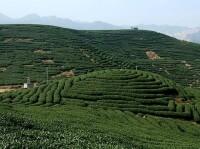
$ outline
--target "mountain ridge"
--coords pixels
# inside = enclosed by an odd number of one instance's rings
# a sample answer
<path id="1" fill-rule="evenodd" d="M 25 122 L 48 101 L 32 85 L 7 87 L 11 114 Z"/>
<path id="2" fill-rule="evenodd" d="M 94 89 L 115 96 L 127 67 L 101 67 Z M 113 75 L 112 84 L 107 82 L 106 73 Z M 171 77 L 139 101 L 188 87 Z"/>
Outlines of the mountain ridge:
<path id="1" fill-rule="evenodd" d="M 46 16 L 40 17 L 39 15 L 35 14 L 30 14 L 20 18 L 13 19 L 3 14 L 0 14 L 0 24 L 34 24 L 51 25 L 61 27 L 74 29 L 79 30 L 113 30 L 126 29 L 130 29 L 131 27 L 132 26 L 124 25 L 115 25 L 108 23 L 100 21 L 88 22 L 73 21 L 73 20 L 65 18 L 61 18 L 54 16 Z M 200 43 L 199 37 L 200 31 L 192 33 L 194 32 L 192 31 L 198 29 L 196 28 L 191 28 L 183 26 L 165 25 L 148 25 L 138 24 L 140 25 L 135 25 L 142 29 L 154 31 L 168 35 L 176 38 L 182 40 L 190 41 L 191 42 Z"/>

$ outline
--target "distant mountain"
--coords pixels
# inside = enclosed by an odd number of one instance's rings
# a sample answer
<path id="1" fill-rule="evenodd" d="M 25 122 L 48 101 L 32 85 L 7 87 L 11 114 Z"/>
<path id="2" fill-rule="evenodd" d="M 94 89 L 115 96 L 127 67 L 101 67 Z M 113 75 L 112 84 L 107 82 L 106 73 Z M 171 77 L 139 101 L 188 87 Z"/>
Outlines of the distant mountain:
<path id="1" fill-rule="evenodd" d="M 185 30 L 181 32 L 176 33 L 175 36 L 175 37 L 179 39 L 193 42 L 200 43 L 200 28 L 193 28 L 195 29 L 191 29 Z"/>
<path id="2" fill-rule="evenodd" d="M 179 32 L 185 31 L 186 30 L 190 28 L 182 26 L 177 26 L 161 25 L 146 25 L 140 24 L 142 25 L 138 25 L 139 28 L 147 30 L 150 30 L 162 33 L 167 35 L 174 36 L 174 34 L 178 33 Z"/>
<path id="3" fill-rule="evenodd" d="M 81 30 L 108 30 L 123 29 L 122 27 L 113 25 L 108 23 L 98 21 L 90 23 L 88 22 L 85 23 L 81 22 L 76 22 L 69 19 L 65 19 L 59 18 L 55 16 L 45 17 L 41 17 L 35 14 L 31 14 L 19 19 L 12 19 L 2 14 L 0 14 L 0 24 L 37 24 L 48 25 L 52 25 L 61 27 L 74 29 Z"/>
<path id="4" fill-rule="evenodd" d="M 187 37 L 189 39 L 191 39 L 189 40 L 196 43 L 200 43 L 200 28 L 198 28 L 198 31 L 192 34 L 188 34 Z"/>
<path id="5" fill-rule="evenodd" d="M 139 25 L 137 26 L 141 29 L 154 31 L 162 33 L 176 38 L 182 40 L 190 41 L 191 42 L 200 43 L 200 27 L 198 28 L 190 28 L 182 26 L 176 26 L 162 25 L 158 26 L 160 25 Z"/>
<path id="6" fill-rule="evenodd" d="M 118 26 L 103 22 L 99 21 L 93 22 L 92 23 L 88 22 L 83 22 L 73 21 L 69 19 L 65 19 L 54 16 L 45 17 L 41 17 L 36 14 L 30 14 L 21 18 L 17 19 L 13 19 L 6 16 L 7 15 L 0 14 L 0 24 L 34 24 L 51 25 L 61 27 L 74 29 L 79 30 L 109 30 L 126 29 L 130 29 L 130 26 Z M 200 43 L 200 28 L 196 28 L 194 29 L 182 26 L 178 26 L 160 25 L 145 25 L 141 24 L 137 26 L 139 27 L 139 29 L 149 30 L 158 32 L 174 37 L 178 39 L 185 40 L 193 42 Z"/>
<path id="7" fill-rule="evenodd" d="M 6 16 L 7 15 L 0 14 L 0 24 L 8 24 L 12 22 L 12 19 Z"/>

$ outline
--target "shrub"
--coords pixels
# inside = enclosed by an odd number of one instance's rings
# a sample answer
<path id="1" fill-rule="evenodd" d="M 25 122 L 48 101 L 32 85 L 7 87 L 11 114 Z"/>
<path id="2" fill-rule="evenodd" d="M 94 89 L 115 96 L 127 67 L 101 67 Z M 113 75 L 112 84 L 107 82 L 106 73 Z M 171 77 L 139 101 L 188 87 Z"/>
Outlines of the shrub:
<path id="1" fill-rule="evenodd" d="M 199 114 L 195 108 L 194 106 L 190 106 L 192 110 L 193 117 L 195 122 L 199 123 L 200 122 L 200 118 Z"/>
<path id="2" fill-rule="evenodd" d="M 168 107 L 170 111 L 175 111 L 176 109 L 175 103 L 174 100 L 170 100 L 168 103 Z"/>
<path id="3" fill-rule="evenodd" d="M 31 89 L 29 93 L 24 96 L 23 97 L 21 101 L 22 102 L 28 102 L 31 96 L 32 96 L 36 93 L 37 89 L 38 88 L 34 88 L 32 89 Z"/>
<path id="4" fill-rule="evenodd" d="M 200 102 L 197 102 L 195 105 L 196 108 L 199 114 L 200 114 Z"/>
<path id="5" fill-rule="evenodd" d="M 187 113 L 191 116 L 192 116 L 192 112 L 189 104 L 186 104 L 185 107 L 185 113 Z"/>
<path id="6" fill-rule="evenodd" d="M 184 112 L 184 105 L 182 104 L 177 104 L 176 109 L 177 112 Z"/>
<path id="7" fill-rule="evenodd" d="M 53 84 L 49 84 L 40 95 L 38 101 L 41 103 L 45 103 L 46 101 L 47 92 L 51 89 L 52 85 Z"/>
<path id="8" fill-rule="evenodd" d="M 46 100 L 46 103 L 52 103 L 53 101 L 54 93 L 57 87 L 57 84 L 55 84 L 50 88 L 52 89 L 47 92 Z"/>
<path id="9" fill-rule="evenodd" d="M 61 92 L 64 87 L 65 83 L 65 80 L 61 80 L 60 82 L 59 80 L 58 86 L 55 92 L 54 93 L 54 98 L 53 102 L 56 104 L 60 103 L 61 99 Z"/>
<path id="10" fill-rule="evenodd" d="M 48 86 L 46 85 L 42 85 L 44 86 L 40 86 L 37 90 L 37 91 L 34 95 L 30 97 L 30 102 L 33 103 L 37 102 L 40 95 L 41 93 L 42 95 L 43 90 Z"/>
<path id="11" fill-rule="evenodd" d="M 73 84 L 73 79 L 71 78 L 67 80 L 66 79 L 64 87 L 61 92 L 61 96 L 62 98 L 66 98 L 67 96 L 67 91 Z"/>

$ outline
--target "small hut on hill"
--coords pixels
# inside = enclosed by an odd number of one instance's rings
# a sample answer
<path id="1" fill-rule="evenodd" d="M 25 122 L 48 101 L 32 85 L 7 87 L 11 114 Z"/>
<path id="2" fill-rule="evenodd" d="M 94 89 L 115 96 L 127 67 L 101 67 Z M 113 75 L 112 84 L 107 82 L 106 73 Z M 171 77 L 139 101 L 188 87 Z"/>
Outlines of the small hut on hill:
<path id="1" fill-rule="evenodd" d="M 33 88 L 34 87 L 34 83 L 31 82 L 29 77 L 28 76 L 27 81 L 28 82 L 24 83 L 24 88 L 26 89 Z"/>

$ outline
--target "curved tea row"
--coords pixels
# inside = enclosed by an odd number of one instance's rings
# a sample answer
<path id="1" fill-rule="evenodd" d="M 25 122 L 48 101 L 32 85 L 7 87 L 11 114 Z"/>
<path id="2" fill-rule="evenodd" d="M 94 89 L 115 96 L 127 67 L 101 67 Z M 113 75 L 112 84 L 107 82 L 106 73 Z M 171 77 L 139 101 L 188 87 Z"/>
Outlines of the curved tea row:
<path id="1" fill-rule="evenodd" d="M 114 69 L 108 70 L 98 71 L 75 77 L 53 81 L 51 83 L 43 85 L 31 89 L 20 91 L 8 92 L 0 95 L 1 102 L 20 103 L 42 105 L 65 104 L 72 100 L 77 101 L 82 101 L 83 106 L 95 108 L 112 109 L 118 109 L 124 111 L 130 111 L 134 113 L 138 113 L 149 114 L 160 116 L 172 117 L 188 119 L 195 119 L 195 121 L 199 121 L 199 115 L 200 109 L 198 104 L 194 105 L 195 101 L 194 97 L 189 93 L 184 90 L 181 86 L 168 79 L 156 74 L 148 72 L 131 70 L 125 69 Z"/>

